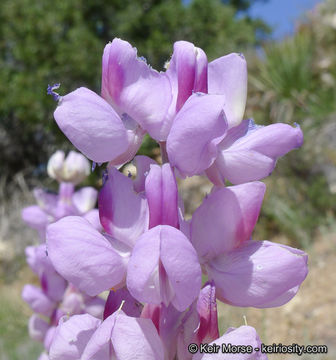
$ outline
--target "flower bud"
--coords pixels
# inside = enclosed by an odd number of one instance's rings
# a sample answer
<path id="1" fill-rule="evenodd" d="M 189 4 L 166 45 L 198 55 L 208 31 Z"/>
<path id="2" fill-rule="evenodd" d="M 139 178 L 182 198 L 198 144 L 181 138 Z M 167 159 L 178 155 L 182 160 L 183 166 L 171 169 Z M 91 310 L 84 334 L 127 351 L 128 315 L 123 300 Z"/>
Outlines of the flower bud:
<path id="1" fill-rule="evenodd" d="M 60 182 L 70 182 L 76 185 L 84 180 L 90 173 L 90 166 L 89 162 L 83 155 L 71 150 L 65 160 L 64 152 L 59 150 L 51 156 L 48 163 L 47 170 L 50 177 L 55 179 Z"/>

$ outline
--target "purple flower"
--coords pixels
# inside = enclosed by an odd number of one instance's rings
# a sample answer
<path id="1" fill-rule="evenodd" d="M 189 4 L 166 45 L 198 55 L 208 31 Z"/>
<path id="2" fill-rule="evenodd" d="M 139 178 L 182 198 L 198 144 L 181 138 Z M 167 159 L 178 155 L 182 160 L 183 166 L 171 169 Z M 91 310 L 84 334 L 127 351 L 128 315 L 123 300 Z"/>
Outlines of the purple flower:
<path id="1" fill-rule="evenodd" d="M 167 148 L 170 164 L 176 167 L 182 175 L 193 175 L 201 173 L 206 169 L 211 166 L 217 155 L 217 148 L 227 133 L 228 125 L 226 117 L 223 108 L 226 98 L 222 95 L 193 94 L 187 101 L 177 115 L 174 121 L 167 140 Z"/>
<path id="2" fill-rule="evenodd" d="M 191 176 L 205 171 L 212 182 L 219 186 L 224 184 L 226 179 L 236 184 L 257 180 L 267 177 L 274 169 L 277 159 L 292 150 L 301 146 L 303 142 L 303 134 L 299 127 L 292 127 L 286 124 L 274 124 L 263 127 L 254 125 L 250 120 L 246 120 L 237 126 L 230 129 L 223 135 L 222 130 L 216 130 L 212 125 L 209 130 L 201 116 L 195 117 L 193 122 L 187 117 L 178 117 L 173 125 L 167 140 L 167 150 L 171 164 L 177 168 L 182 175 Z M 204 133 L 204 141 L 194 141 L 201 138 Z M 205 146 L 205 140 L 213 146 Z"/>
<path id="3" fill-rule="evenodd" d="M 115 358 L 122 360 L 163 360 L 165 359 L 163 346 L 156 329 L 151 320 L 142 318 L 128 317 L 120 309 L 106 319 L 97 329 L 91 337 L 81 356 L 81 360 L 109 360 Z"/>
<path id="4" fill-rule="evenodd" d="M 149 219 L 149 215 L 148 204 L 145 198 L 141 194 L 137 194 L 134 190 L 132 179 L 125 176 L 113 167 L 108 172 L 108 178 L 100 192 L 98 201 L 100 220 L 105 231 L 114 238 L 132 247 L 139 236 L 148 229 Z"/>
<path id="5" fill-rule="evenodd" d="M 188 345 L 192 343 L 199 345 L 202 343 L 209 343 L 219 337 L 218 320 L 215 287 L 212 283 L 207 283 L 201 290 L 197 300 L 184 316 L 178 329 L 177 338 L 177 359 L 192 360 L 192 355 L 188 350 Z"/>
<path id="6" fill-rule="evenodd" d="M 165 74 L 161 74 L 151 68 L 142 60 L 138 58 L 136 50 L 128 43 L 119 39 L 114 39 L 112 43 L 105 46 L 102 63 L 102 86 L 101 97 L 86 88 L 80 88 L 62 97 L 54 114 L 55 119 L 60 128 L 69 139 L 82 153 L 95 162 L 105 162 L 109 161 L 114 165 L 122 164 L 132 159 L 141 144 L 144 133 L 148 131 L 153 138 L 160 137 L 162 124 L 171 100 L 171 90 L 169 80 Z"/>
<path id="7" fill-rule="evenodd" d="M 47 331 L 49 329 L 49 325 L 46 321 L 36 314 L 33 314 L 30 318 L 28 324 L 28 328 L 29 334 L 32 339 L 36 341 L 43 342 L 44 339 Z"/>
<path id="8" fill-rule="evenodd" d="M 217 188 L 207 197 L 193 215 L 191 223 L 191 241 L 197 251 L 201 264 L 216 287 L 216 295 L 219 300 L 235 306 L 250 306 L 261 308 L 279 306 L 289 301 L 296 293 L 307 274 L 307 255 L 302 251 L 286 246 L 265 241 L 251 241 L 251 235 L 258 217 L 266 185 L 256 182 L 224 188 Z"/>
<path id="9" fill-rule="evenodd" d="M 292 150 L 301 146 L 303 142 L 303 135 L 299 126 L 293 127 L 289 125 L 280 123 L 267 126 L 256 126 L 252 120 L 244 120 L 240 125 L 235 128 L 230 129 L 227 135 L 218 147 L 218 154 L 214 162 L 206 171 L 207 176 L 215 185 L 220 186 L 225 184 L 225 178 L 234 184 L 239 184 L 264 178 L 271 174 L 275 167 L 277 159 Z"/>
<path id="10" fill-rule="evenodd" d="M 112 287 L 123 286 L 125 280 L 126 270 L 130 249 L 122 243 L 103 235 L 98 231 L 86 220 L 80 217 L 70 216 L 62 219 L 57 222 L 50 225 L 47 230 L 47 246 L 49 256 L 56 270 L 67 280 L 74 285 L 81 291 L 86 293 L 91 296 L 98 295 L 103 291 Z"/>
<path id="11" fill-rule="evenodd" d="M 191 130 L 197 110 L 191 113 L 193 107 L 189 106 L 187 111 L 183 107 L 194 93 L 216 95 L 222 112 L 224 113 L 228 128 L 238 125 L 242 120 L 245 108 L 247 93 L 247 68 L 245 58 L 240 54 L 230 54 L 217 59 L 208 64 L 206 55 L 202 49 L 196 47 L 191 43 L 184 41 L 179 41 L 174 44 L 174 51 L 171 59 L 167 66 L 167 74 L 171 83 L 173 98 L 169 109 L 165 126 L 165 137 L 157 140 L 166 140 L 173 124 L 174 133 L 178 122 L 191 125 Z M 207 108 L 203 108 L 203 104 L 199 103 L 197 107 L 199 111 L 198 118 L 204 117 L 204 122 L 209 115 Z M 183 108 L 183 115 L 177 115 Z M 209 124 L 207 131 L 211 131 L 211 127 Z M 185 117 L 184 121 L 180 119 Z M 203 129 L 198 132 L 203 132 Z"/>
<path id="12" fill-rule="evenodd" d="M 177 309 L 183 310 L 192 303 L 197 296 L 201 286 L 201 271 L 196 252 L 187 237 L 179 229 L 177 183 L 168 163 L 161 168 L 157 165 L 152 165 L 145 181 L 145 195 L 134 191 L 132 180 L 111 167 L 106 181 L 99 195 L 99 209 L 101 222 L 107 234 L 102 235 L 83 219 L 76 217 L 67 217 L 48 227 L 47 235 L 49 256 L 58 272 L 82 291 L 94 296 L 106 289 L 123 287 L 127 268 L 127 287 L 133 297 L 139 301 L 168 304 L 172 302 Z"/>
<path id="13" fill-rule="evenodd" d="M 70 183 L 61 182 L 58 194 L 51 193 L 42 189 L 34 189 L 34 194 L 37 204 L 27 207 L 22 210 L 22 218 L 29 226 L 38 231 L 41 239 L 43 242 L 45 239 L 45 234 L 47 226 L 52 223 L 63 217 L 71 215 L 78 215 L 82 216 L 92 223 L 98 230 L 101 230 L 101 226 L 99 221 L 97 209 L 94 209 L 97 199 L 97 191 L 91 187 L 84 187 L 77 191 L 74 191 L 74 185 Z"/>
<path id="14" fill-rule="evenodd" d="M 194 92 L 207 93 L 208 64 L 206 55 L 202 49 L 195 47 L 192 43 L 184 41 L 179 41 L 174 43 L 174 51 L 171 60 L 166 64 L 167 69 L 166 73 L 170 81 L 172 93 L 172 100 L 163 127 L 164 129 L 162 138 L 157 140 L 166 140 L 175 117 L 188 99 Z"/>
<path id="15" fill-rule="evenodd" d="M 42 244 L 38 246 L 31 246 L 26 248 L 26 252 L 27 262 L 35 273 L 37 274 L 41 283 L 43 292 L 52 300 L 56 302 L 60 301 L 63 298 L 64 292 L 67 286 L 67 282 L 56 272 L 49 258 L 46 254 L 46 248 L 45 244 Z"/>
<path id="16" fill-rule="evenodd" d="M 158 225 L 143 234 L 137 241 L 134 248 L 128 265 L 127 278 L 127 286 L 130 292 L 137 300 L 154 304 L 164 303 L 167 307 L 171 302 L 177 310 L 182 311 L 186 309 L 194 300 L 197 297 L 201 287 L 201 269 L 196 252 L 186 236 L 180 231 L 168 225 Z"/>
<path id="17" fill-rule="evenodd" d="M 28 284 L 24 286 L 22 293 L 22 297 L 25 302 L 28 303 L 32 310 L 37 313 L 41 314 L 45 316 L 50 317 L 56 305 L 56 303 L 49 298 L 42 290 L 42 289 L 33 285 Z"/>
<path id="18" fill-rule="evenodd" d="M 49 351 L 49 360 L 79 360 L 88 342 L 98 327 L 101 323 L 101 321 L 94 317 L 88 314 L 82 315 L 74 315 L 68 320 L 66 316 L 62 318 L 54 334 Z"/>

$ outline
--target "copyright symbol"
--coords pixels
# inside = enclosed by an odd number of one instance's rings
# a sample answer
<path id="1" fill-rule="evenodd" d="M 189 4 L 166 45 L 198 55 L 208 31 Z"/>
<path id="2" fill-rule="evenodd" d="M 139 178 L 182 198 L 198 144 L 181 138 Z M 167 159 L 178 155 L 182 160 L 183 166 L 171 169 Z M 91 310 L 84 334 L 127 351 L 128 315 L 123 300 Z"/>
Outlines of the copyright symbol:
<path id="1" fill-rule="evenodd" d="M 198 350 L 198 345 L 194 343 L 192 343 L 188 345 L 188 350 L 191 354 L 195 354 Z"/>

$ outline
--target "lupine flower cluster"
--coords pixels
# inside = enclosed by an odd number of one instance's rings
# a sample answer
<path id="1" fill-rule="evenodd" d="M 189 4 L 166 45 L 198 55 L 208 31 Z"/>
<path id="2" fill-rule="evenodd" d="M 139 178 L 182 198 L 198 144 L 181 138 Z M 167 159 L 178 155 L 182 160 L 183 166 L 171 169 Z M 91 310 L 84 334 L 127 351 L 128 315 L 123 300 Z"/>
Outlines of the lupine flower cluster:
<path id="1" fill-rule="evenodd" d="M 137 359 L 150 360 L 267 359 L 267 355 L 254 350 L 261 342 L 254 328 L 246 325 L 229 329 L 221 336 L 218 329 L 217 299 L 231 306 L 266 308 L 284 305 L 296 294 L 307 273 L 307 256 L 303 251 L 267 241 L 255 241 L 251 236 L 259 215 L 266 187 L 260 180 L 272 173 L 279 157 L 302 145 L 303 135 L 299 127 L 280 123 L 264 127 L 256 125 L 251 119 L 243 120 L 247 93 L 247 67 L 243 54 L 228 54 L 209 63 L 204 51 L 185 41 L 176 42 L 171 60 L 167 63 L 165 73 L 152 69 L 130 44 L 119 39 L 115 39 L 105 47 L 102 62 L 102 86 L 100 96 L 86 88 L 80 88 L 64 96 L 57 94 L 54 86 L 47 89 L 59 103 L 54 114 L 57 124 L 74 146 L 95 163 L 108 163 L 98 198 L 99 217 L 101 228 L 81 214 L 67 214 L 46 227 L 48 259 L 57 273 L 81 293 L 95 298 L 105 291 L 109 292 L 101 320 L 88 313 L 61 317 L 53 335 L 44 359 L 57 360 L 130 360 Z M 188 221 L 184 217 L 183 201 L 179 193 L 176 179 L 196 175 L 208 176 L 214 187 Z M 197 351 L 199 345 L 204 343 L 242 345 L 251 345 L 251 353 L 240 354 L 208 353 Z M 145 156 L 135 156 L 146 132 L 161 145 L 162 165 Z M 137 173 L 125 176 L 117 169 L 133 159 Z"/>
<path id="2" fill-rule="evenodd" d="M 98 211 L 95 207 L 97 199 L 97 191 L 91 187 L 84 187 L 75 192 L 75 186 L 84 180 L 90 172 L 90 165 L 88 160 L 81 154 L 71 151 L 66 158 L 64 152 L 58 150 L 50 159 L 48 163 L 48 175 L 59 182 L 59 190 L 57 194 L 41 189 L 34 189 L 34 194 L 37 204 L 23 209 L 22 218 L 29 226 L 38 231 L 41 244 L 26 247 L 26 257 L 28 265 L 38 277 L 40 286 L 29 284 L 25 285 L 22 292 L 22 297 L 34 312 L 29 321 L 28 327 L 31 338 L 37 341 L 42 342 L 46 351 L 41 355 L 40 359 L 49 358 L 46 354 L 49 350 L 55 331 L 60 319 L 64 316 L 87 313 L 96 318 L 102 317 L 106 301 L 99 297 L 93 297 L 81 292 L 58 273 L 53 266 L 46 252 L 45 234 L 47 226 L 63 217 L 71 215 L 81 216 L 91 223 L 97 230 L 101 230 Z"/>

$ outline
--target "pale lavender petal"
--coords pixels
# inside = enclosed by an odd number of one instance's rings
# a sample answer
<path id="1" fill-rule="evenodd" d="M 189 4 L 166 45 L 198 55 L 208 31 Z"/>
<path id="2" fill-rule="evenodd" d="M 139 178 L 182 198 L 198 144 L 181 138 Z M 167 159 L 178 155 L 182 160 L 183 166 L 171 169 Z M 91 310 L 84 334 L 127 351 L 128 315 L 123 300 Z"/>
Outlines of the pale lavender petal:
<path id="1" fill-rule="evenodd" d="M 38 206 L 36 205 L 32 205 L 34 206 L 30 206 L 23 209 L 21 215 L 23 220 L 32 228 L 38 231 L 39 233 L 41 238 L 43 239 L 45 235 L 45 229 L 49 222 L 49 218 L 47 214 Z"/>
<path id="2" fill-rule="evenodd" d="M 287 303 L 288 302 L 296 295 L 298 291 L 300 286 L 296 286 L 284 293 L 270 302 L 263 303 L 263 308 L 268 308 L 282 306 L 282 305 Z"/>
<path id="3" fill-rule="evenodd" d="M 36 341 L 43 342 L 44 338 L 49 327 L 49 325 L 46 321 L 36 314 L 33 314 L 29 319 L 28 325 L 28 329 L 30 337 L 34 340 Z"/>
<path id="4" fill-rule="evenodd" d="M 77 314 L 81 314 L 84 309 L 84 301 L 83 297 L 80 293 L 76 292 L 69 292 L 67 291 L 62 302 L 61 307 L 62 311 L 66 314 L 72 315 Z"/>
<path id="5" fill-rule="evenodd" d="M 158 225 L 168 225 L 179 228 L 178 207 L 178 191 L 175 176 L 171 168 L 170 164 L 162 164 L 162 168 L 158 165 L 151 165 L 149 173 L 146 178 L 145 185 L 146 196 L 149 208 L 149 229 Z"/>
<path id="6" fill-rule="evenodd" d="M 45 269 L 47 256 L 46 253 L 46 245 L 45 243 L 38 246 L 30 246 L 26 247 L 25 252 L 26 256 L 26 260 L 29 265 L 34 272 L 39 276 L 40 276 L 41 272 Z"/>
<path id="7" fill-rule="evenodd" d="M 135 299 L 142 302 L 148 302 L 154 304 L 161 304 L 159 269 L 160 247 L 160 226 L 151 229 L 143 234 L 137 241 L 133 249 L 131 257 L 128 264 L 126 281 L 128 290 Z"/>
<path id="8" fill-rule="evenodd" d="M 95 297 L 88 299 L 85 300 L 85 312 L 99 319 L 102 319 L 103 317 L 104 309 L 106 301 L 102 298 L 98 296 L 96 297 Z"/>
<path id="9" fill-rule="evenodd" d="M 110 235 L 130 246 L 132 246 L 140 235 L 148 228 L 149 217 L 147 201 L 139 195 L 134 192 L 132 180 L 121 173 L 114 167 L 109 170 L 108 178 L 105 183 L 99 194 L 99 211 L 101 224 Z"/>
<path id="10" fill-rule="evenodd" d="M 149 157 L 141 155 L 137 155 L 134 159 L 133 162 L 136 167 L 136 177 L 133 182 L 134 190 L 139 193 L 145 190 L 145 183 L 146 177 L 150 169 L 150 165 L 152 164 L 156 164 L 156 161 L 155 161 Z"/>
<path id="11" fill-rule="evenodd" d="M 244 242 L 249 240 L 258 218 L 266 187 L 262 182 L 252 182 L 245 184 L 215 189 L 209 196 L 204 199 L 202 204 L 193 214 L 191 225 L 191 239 L 192 243 L 203 262 L 213 258 L 224 252 L 229 251 L 237 247 Z"/>
<path id="12" fill-rule="evenodd" d="M 275 165 L 275 161 L 268 157 L 262 154 L 252 150 L 237 150 L 230 148 L 229 149 L 219 153 L 218 157 L 212 166 L 215 166 L 219 172 L 223 182 L 225 178 L 234 184 L 239 184 L 262 179 L 270 175 L 274 169 Z M 210 177 L 209 175 L 210 180 L 214 180 Z"/>
<path id="13" fill-rule="evenodd" d="M 74 193 L 72 197 L 72 200 L 74 204 L 78 210 L 80 214 L 82 214 L 86 213 L 91 210 L 95 207 L 97 201 L 98 191 L 92 187 L 82 187 L 82 188 Z"/>
<path id="14" fill-rule="evenodd" d="M 102 321 L 88 314 L 84 314 L 82 315 L 75 315 L 67 319 L 66 317 L 61 320 L 59 326 L 58 326 L 51 345 L 49 354 L 50 360 L 79 360 L 89 340 Z"/>
<path id="15" fill-rule="evenodd" d="M 44 190 L 39 188 L 35 188 L 33 191 L 34 196 L 39 207 L 48 214 L 53 215 L 53 211 L 54 209 L 57 205 L 58 199 L 58 195 L 49 191 Z"/>
<path id="16" fill-rule="evenodd" d="M 89 211 L 84 215 L 83 214 L 83 218 L 90 222 L 90 223 L 94 228 L 100 232 L 104 231 L 103 230 L 103 228 L 100 222 L 100 218 L 98 209 L 93 209 Z"/>
<path id="17" fill-rule="evenodd" d="M 130 292 L 137 300 L 154 304 L 159 304 L 162 302 L 167 306 L 171 302 L 177 310 L 184 311 L 195 299 L 200 291 L 201 283 L 201 271 L 196 252 L 187 238 L 179 230 L 167 225 L 160 225 L 151 229 L 140 237 L 135 245 L 128 267 L 127 278 L 127 286 Z M 146 261 L 142 261 L 145 257 Z"/>
<path id="18" fill-rule="evenodd" d="M 52 300 L 57 302 L 61 300 L 67 285 L 67 283 L 55 270 L 46 252 L 46 244 L 40 244 L 42 245 L 27 247 L 26 250 L 27 262 L 35 273 L 39 276 L 43 292 Z"/>
<path id="19" fill-rule="evenodd" d="M 126 114 L 123 114 L 122 117 L 123 122 L 127 130 L 127 135 L 128 147 L 124 153 L 109 162 L 109 165 L 119 167 L 128 162 L 132 160 L 141 146 L 143 138 L 146 133 L 146 131 L 139 126 L 135 121 Z"/>
<path id="20" fill-rule="evenodd" d="M 119 116 L 109 104 L 102 98 L 88 89 L 84 88 L 80 88 L 62 97 L 54 114 L 55 119 L 59 127 L 72 143 L 76 147 L 85 155 L 90 159 L 96 162 L 106 162 L 116 158 L 125 152 L 128 147 L 127 131 L 122 121 Z"/>
<path id="21" fill-rule="evenodd" d="M 155 327 L 150 319 L 140 319 L 128 316 L 119 310 L 107 318 L 96 331 L 88 343 L 83 353 L 81 360 L 108 360 L 112 359 L 125 360 L 164 360 L 164 352 L 162 344 Z"/>
<path id="22" fill-rule="evenodd" d="M 54 336 L 56 332 L 56 326 L 51 326 L 46 333 L 43 344 L 45 349 L 45 350 L 49 352 L 51 344 L 52 344 L 54 337 Z"/>
<path id="23" fill-rule="evenodd" d="M 275 159 L 286 154 L 290 151 L 303 145 L 303 134 L 299 126 L 293 127 L 287 124 L 278 123 L 266 126 L 260 126 L 254 125 L 255 130 L 251 129 L 246 135 L 233 144 L 233 148 L 236 150 L 241 149 L 247 149 L 256 151 L 269 157 Z M 253 123 L 251 125 L 253 128 Z"/>
<path id="24" fill-rule="evenodd" d="M 221 142 L 219 146 L 220 149 L 224 149 L 228 148 L 237 141 L 243 137 L 249 132 L 247 131 L 251 131 L 251 128 L 255 127 L 255 125 L 252 119 L 247 119 L 242 121 L 239 125 L 233 127 L 228 130 L 224 138 Z"/>
<path id="25" fill-rule="evenodd" d="M 299 127 L 291 127 L 290 125 L 278 123 L 263 127 L 258 127 L 254 130 L 250 131 L 227 148 L 227 144 L 219 144 L 220 149 L 218 157 L 213 165 L 219 173 L 222 179 L 227 179 L 234 184 L 238 184 L 250 181 L 259 180 L 270 175 L 276 164 L 276 160 L 290 151 L 301 146 L 303 141 L 303 134 Z M 207 174 L 212 181 L 214 176 Z"/>
<path id="26" fill-rule="evenodd" d="M 242 326 L 236 329 L 230 329 L 222 336 L 209 344 L 215 344 L 221 347 L 222 344 L 241 345 L 246 347 L 250 345 L 252 349 L 252 353 L 223 353 L 221 349 L 218 353 L 214 354 L 210 354 L 199 353 L 199 352 L 192 357 L 192 360 L 211 360 L 215 359 L 222 360 L 268 360 L 267 355 L 259 351 L 253 350 L 256 348 L 261 348 L 261 341 L 256 331 L 253 327 L 249 326 Z"/>
<path id="27" fill-rule="evenodd" d="M 128 42 L 118 39 L 115 39 L 105 47 L 102 62 L 102 95 L 117 111 L 121 115 L 125 113 L 139 123 L 143 129 L 147 130 L 151 136 L 157 140 L 164 140 L 166 136 L 165 131 L 165 116 L 171 101 L 171 88 L 169 80 L 165 74 L 159 73 L 146 64 L 146 62 L 137 57 L 137 50 L 131 46 Z"/>
<path id="28" fill-rule="evenodd" d="M 80 217 L 68 216 L 49 226 L 47 232 L 47 243 L 49 256 L 56 270 L 66 279 L 80 290 L 85 293 L 91 296 L 97 295 L 103 291 L 117 285 L 123 281 L 125 275 L 127 259 L 120 256 L 112 246 L 110 242 L 86 220 Z"/>
<path id="29" fill-rule="evenodd" d="M 111 290 L 108 297 L 106 301 L 104 312 L 104 319 L 105 319 L 115 312 L 115 311 L 119 309 L 123 301 L 122 308 L 126 315 L 134 317 L 139 317 L 141 313 L 142 308 L 142 304 L 137 301 L 133 297 L 129 292 L 126 287 L 115 291 Z"/>
<path id="30" fill-rule="evenodd" d="M 307 263 L 307 255 L 302 251 L 286 246 L 265 241 L 250 241 L 226 254 L 221 255 L 208 263 L 207 269 L 209 278 L 213 280 L 216 286 L 216 294 L 217 298 L 224 302 L 237 306 L 245 307 L 250 306 L 261 308 L 267 307 L 274 304 L 278 306 L 282 305 L 289 300 L 288 294 L 293 295 L 305 278 L 308 272 Z"/>
<path id="31" fill-rule="evenodd" d="M 30 284 L 28 284 L 23 287 L 22 296 L 23 300 L 29 305 L 34 312 L 44 315 L 48 317 L 51 315 L 56 305 L 56 303 L 49 299 L 40 288 Z"/>
<path id="32" fill-rule="evenodd" d="M 227 124 L 225 115 L 222 109 L 224 102 L 224 97 L 220 95 L 209 95 L 193 94 L 187 101 L 176 117 L 167 140 L 167 151 L 171 165 L 176 167 L 182 175 L 186 175 L 190 176 L 201 173 L 210 166 L 217 156 L 217 146 L 224 137 L 227 130 Z"/>
<path id="33" fill-rule="evenodd" d="M 172 300 L 172 303 L 177 310 L 184 311 L 197 297 L 201 287 L 202 279 L 201 270 L 196 251 L 182 232 L 174 228 L 167 226 L 162 226 L 160 235 L 161 239 L 161 260 L 171 286 L 174 291 L 175 295 Z"/>
<path id="34" fill-rule="evenodd" d="M 42 352 L 39 357 L 38 360 L 50 360 L 49 356 L 46 354 L 48 353 Z"/>
<path id="35" fill-rule="evenodd" d="M 66 280 L 56 272 L 51 263 L 48 257 L 47 259 L 50 264 L 50 266 L 43 271 L 40 275 L 40 279 L 42 288 L 46 295 L 52 300 L 57 302 L 61 300 L 65 291 L 67 284 Z"/>
<path id="36" fill-rule="evenodd" d="M 130 317 L 123 314 L 117 316 L 111 339 L 117 359 L 124 360 L 163 360 L 165 359 L 163 346 L 160 338 L 154 325 L 150 319 Z M 137 349 L 136 353 L 134 350 L 135 346 Z"/>
<path id="37" fill-rule="evenodd" d="M 224 105 L 224 109 L 229 127 L 230 128 L 238 124 L 242 121 L 245 109 L 247 94 L 247 65 L 244 56 L 240 54 L 233 53 L 217 59 L 209 63 L 208 72 L 209 79 L 208 82 L 208 88 L 209 94 L 221 94 L 225 95 L 226 100 Z"/>

